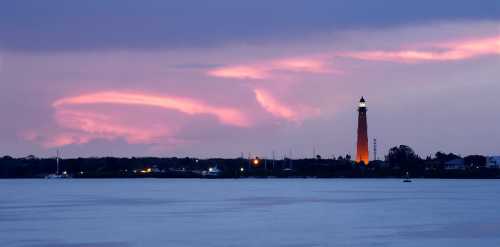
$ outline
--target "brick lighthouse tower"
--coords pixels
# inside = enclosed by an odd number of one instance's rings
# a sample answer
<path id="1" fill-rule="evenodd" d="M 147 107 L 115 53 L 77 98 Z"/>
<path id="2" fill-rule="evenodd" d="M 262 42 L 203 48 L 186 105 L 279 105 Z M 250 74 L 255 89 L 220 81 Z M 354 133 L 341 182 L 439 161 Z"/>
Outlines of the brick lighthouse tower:
<path id="1" fill-rule="evenodd" d="M 365 165 L 368 165 L 369 159 L 368 143 L 367 124 L 367 120 L 366 111 L 367 113 L 366 103 L 365 99 L 362 97 L 359 102 L 358 113 L 358 120 L 357 139 L 357 143 L 356 162 L 360 162 L 363 161 Z"/>

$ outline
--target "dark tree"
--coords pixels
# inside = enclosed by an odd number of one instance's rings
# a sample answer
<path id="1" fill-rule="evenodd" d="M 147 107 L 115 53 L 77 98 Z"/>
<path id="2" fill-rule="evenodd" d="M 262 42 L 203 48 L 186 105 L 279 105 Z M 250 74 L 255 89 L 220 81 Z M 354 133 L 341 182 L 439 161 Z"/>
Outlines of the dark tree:
<path id="1" fill-rule="evenodd" d="M 461 157 L 453 153 L 451 153 L 447 154 L 440 151 L 439 151 L 435 154 L 436 160 L 438 160 L 440 163 L 444 163 L 449 161 L 452 160 L 461 158 Z"/>
<path id="2" fill-rule="evenodd" d="M 471 156 L 466 156 L 464 159 L 465 165 L 472 168 L 477 167 L 484 167 L 486 164 L 486 157 L 485 157 L 481 155 L 469 155 Z"/>
<path id="3" fill-rule="evenodd" d="M 419 174 L 423 168 L 422 165 L 422 161 L 419 156 L 415 153 L 413 149 L 408 146 L 404 145 L 400 145 L 399 147 L 394 147 L 390 149 L 388 154 L 385 158 L 386 162 L 393 168 L 400 168 L 402 175 L 408 171 L 412 174 Z"/>
<path id="4" fill-rule="evenodd" d="M 348 153 L 345 157 L 345 161 L 346 160 L 350 161 L 351 159 L 351 157 Z"/>

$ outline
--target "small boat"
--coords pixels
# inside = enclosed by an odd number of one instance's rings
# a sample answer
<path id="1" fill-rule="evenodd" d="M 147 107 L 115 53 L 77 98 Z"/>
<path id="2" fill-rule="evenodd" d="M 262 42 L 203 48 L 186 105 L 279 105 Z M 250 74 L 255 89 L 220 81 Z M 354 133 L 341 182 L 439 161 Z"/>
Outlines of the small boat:
<path id="1" fill-rule="evenodd" d="M 404 180 L 403 181 L 403 182 L 408 183 L 408 182 L 412 182 L 411 178 L 410 180 L 409 172 L 406 172 L 406 176 Z"/>
<path id="2" fill-rule="evenodd" d="M 65 173 L 61 174 L 50 174 L 45 177 L 47 179 L 62 179 L 71 178 L 70 176 Z"/>
<path id="3" fill-rule="evenodd" d="M 215 167 L 211 167 L 208 169 L 208 173 L 207 171 L 205 171 L 204 176 L 207 178 L 216 178 L 221 176 L 222 174 L 222 170 L 218 169 L 218 168 L 216 165 Z"/>
<path id="4" fill-rule="evenodd" d="M 60 172 L 59 155 L 59 150 L 57 150 L 56 163 L 56 173 L 54 174 L 50 174 L 44 177 L 47 179 L 63 179 L 70 178 L 72 177 L 68 175 L 66 171 L 62 172 L 62 173 Z"/>

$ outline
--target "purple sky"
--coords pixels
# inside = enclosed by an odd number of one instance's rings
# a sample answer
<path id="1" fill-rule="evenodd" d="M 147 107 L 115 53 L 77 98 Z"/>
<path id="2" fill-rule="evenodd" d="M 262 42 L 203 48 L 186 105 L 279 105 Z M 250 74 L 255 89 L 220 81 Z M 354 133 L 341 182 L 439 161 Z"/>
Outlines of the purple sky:
<path id="1" fill-rule="evenodd" d="M 367 99 L 369 139 L 377 138 L 380 158 L 394 145 L 407 144 L 424 157 L 438 150 L 463 154 L 500 154 L 500 1 L 384 1 L 348 1 L 340 0 L 318 1 L 222 1 L 100 1 L 69 2 L 65 1 L 12 1 L 0 5 L 0 155 L 23 156 L 27 155 L 52 156 L 59 147 L 64 157 L 109 156 L 151 156 L 239 157 L 241 153 L 270 157 L 274 150 L 278 158 L 291 151 L 294 157 L 312 157 L 314 148 L 322 156 L 354 154 L 356 127 L 356 104 L 362 95 Z"/>

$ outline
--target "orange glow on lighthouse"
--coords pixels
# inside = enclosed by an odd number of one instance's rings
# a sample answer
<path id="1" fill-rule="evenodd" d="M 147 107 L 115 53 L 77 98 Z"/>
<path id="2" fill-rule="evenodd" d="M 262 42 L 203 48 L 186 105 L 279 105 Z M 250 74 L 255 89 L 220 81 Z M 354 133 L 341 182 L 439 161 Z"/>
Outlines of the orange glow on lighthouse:
<path id="1" fill-rule="evenodd" d="M 358 118 L 357 141 L 356 162 L 360 162 L 363 161 L 365 165 L 368 165 L 369 160 L 368 137 L 367 117 L 366 112 L 367 114 L 366 102 L 363 96 L 360 100 L 358 110 Z"/>

